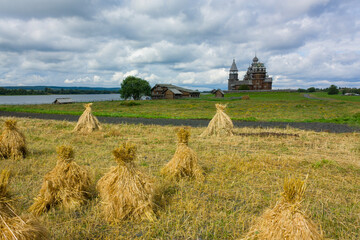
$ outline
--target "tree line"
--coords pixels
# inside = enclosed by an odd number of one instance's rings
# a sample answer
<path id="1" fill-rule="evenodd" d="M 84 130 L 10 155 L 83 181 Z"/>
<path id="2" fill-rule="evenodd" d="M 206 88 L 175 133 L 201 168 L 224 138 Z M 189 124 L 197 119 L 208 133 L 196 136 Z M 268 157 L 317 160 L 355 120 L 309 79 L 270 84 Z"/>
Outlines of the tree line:
<path id="1" fill-rule="evenodd" d="M 348 88 L 344 87 L 340 88 L 335 85 L 331 85 L 330 87 L 322 89 L 320 88 L 311 87 L 307 89 L 298 88 L 298 92 L 326 92 L 330 95 L 335 95 L 340 93 L 344 95 L 345 93 L 349 93 L 360 94 L 360 88 Z"/>
<path id="2" fill-rule="evenodd" d="M 0 95 L 40 95 L 61 94 L 102 94 L 119 93 L 118 91 L 114 90 L 106 90 L 86 89 L 65 89 L 59 88 L 61 89 L 45 88 L 44 90 L 24 89 L 21 88 L 17 89 L 9 89 L 0 87 Z"/>

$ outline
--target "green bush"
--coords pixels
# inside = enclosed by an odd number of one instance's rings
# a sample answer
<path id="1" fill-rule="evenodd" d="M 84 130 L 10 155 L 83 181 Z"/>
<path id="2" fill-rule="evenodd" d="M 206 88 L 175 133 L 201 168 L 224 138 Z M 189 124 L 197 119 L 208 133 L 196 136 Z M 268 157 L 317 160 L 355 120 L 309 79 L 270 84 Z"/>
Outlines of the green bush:
<path id="1" fill-rule="evenodd" d="M 306 89 L 299 88 L 297 91 L 300 92 L 306 92 Z"/>
<path id="2" fill-rule="evenodd" d="M 309 92 L 315 92 L 316 91 L 315 87 L 311 87 L 306 90 Z"/>
<path id="3" fill-rule="evenodd" d="M 142 105 L 138 102 L 132 101 L 124 101 L 120 103 L 120 105 L 125 106 L 135 106 Z"/>
<path id="4" fill-rule="evenodd" d="M 337 95 L 339 93 L 339 89 L 336 87 L 338 86 L 332 85 L 328 88 L 328 95 Z"/>
<path id="5" fill-rule="evenodd" d="M 248 85 L 240 85 L 239 88 L 239 90 L 250 90 Z"/>

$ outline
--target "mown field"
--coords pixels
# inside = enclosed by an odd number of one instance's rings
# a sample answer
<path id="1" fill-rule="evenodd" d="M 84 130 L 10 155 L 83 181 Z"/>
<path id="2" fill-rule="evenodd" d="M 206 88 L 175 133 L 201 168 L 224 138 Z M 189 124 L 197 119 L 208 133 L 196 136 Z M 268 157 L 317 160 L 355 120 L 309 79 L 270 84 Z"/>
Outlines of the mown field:
<path id="1" fill-rule="evenodd" d="M 52 239 L 239 239 L 248 231 L 251 225 L 268 207 L 272 207 L 280 197 L 284 178 L 290 175 L 304 179 L 308 174 L 307 189 L 303 204 L 304 210 L 323 230 L 327 239 L 360 239 L 360 133 L 338 134 L 322 133 L 292 129 L 252 129 L 246 128 L 236 129 L 236 133 L 250 133 L 246 136 L 237 135 L 223 138 L 199 138 L 200 134 L 205 128 L 192 128 L 189 146 L 198 154 L 199 162 L 206 174 L 206 179 L 203 183 L 185 180 L 177 182 L 170 182 L 162 178 L 159 171 L 172 157 L 176 148 L 175 126 L 160 127 L 153 125 L 117 125 L 103 124 L 104 130 L 87 135 L 71 133 L 76 123 L 61 121 L 18 119 L 18 127 L 26 136 L 29 152 L 28 158 L 21 160 L 0 160 L 0 170 L 5 168 L 10 169 L 11 175 L 9 187 L 14 199 L 14 204 L 19 214 L 25 214 L 39 191 L 44 175 L 54 167 L 57 159 L 55 149 L 62 144 L 73 145 L 75 152 L 75 162 L 84 166 L 91 172 L 93 180 L 92 198 L 80 211 L 66 212 L 60 209 L 55 209 L 39 217 L 51 233 Z M 154 222 L 145 221 L 141 222 L 124 221 L 118 224 L 110 225 L 101 218 L 98 196 L 95 187 L 96 183 L 115 163 L 111 154 L 112 150 L 124 141 L 130 141 L 138 145 L 136 165 L 153 178 L 156 183 L 161 201 L 158 201 L 157 218 Z M 273 132 L 299 135 L 275 136 L 263 136 L 261 132 Z M 252 101 L 240 101 L 235 104 L 253 104 Z M 107 104 L 120 107 L 119 101 Z M 80 105 L 71 105 L 67 107 L 76 108 L 81 109 Z M 192 101 L 176 101 L 181 105 Z M 305 101 L 304 104 L 310 104 L 317 101 Z M 154 103 L 144 102 L 143 107 Z M 6 118 L 0 118 L 1 126 Z M 299 104 L 300 99 L 293 101 Z M 229 100 L 231 115 L 232 108 Z M 213 102 L 208 106 L 212 108 Z M 95 108 L 100 109 L 95 103 Z"/>
<path id="2" fill-rule="evenodd" d="M 152 118 L 204 119 L 211 119 L 215 111 L 215 103 L 220 102 L 228 105 L 227 112 L 233 120 L 256 121 L 304 122 L 325 122 L 342 123 L 351 125 L 360 126 L 360 97 L 356 96 L 339 96 L 333 100 L 320 100 L 304 98 L 303 94 L 295 92 L 290 93 L 286 92 L 272 92 L 270 93 L 245 93 L 250 96 L 250 100 L 240 100 L 239 97 L 245 95 L 240 93 L 232 94 L 228 94 L 222 99 L 217 99 L 210 95 L 202 95 L 200 99 L 161 100 L 139 101 L 133 101 L 131 105 L 123 101 L 101 102 L 94 103 L 93 110 L 95 115 L 100 116 L 135 117 Z M 82 103 L 78 103 L 67 105 L 18 105 L 14 106 L 8 105 L 0 105 L 0 111 L 15 111 L 80 115 L 84 109 Z"/>

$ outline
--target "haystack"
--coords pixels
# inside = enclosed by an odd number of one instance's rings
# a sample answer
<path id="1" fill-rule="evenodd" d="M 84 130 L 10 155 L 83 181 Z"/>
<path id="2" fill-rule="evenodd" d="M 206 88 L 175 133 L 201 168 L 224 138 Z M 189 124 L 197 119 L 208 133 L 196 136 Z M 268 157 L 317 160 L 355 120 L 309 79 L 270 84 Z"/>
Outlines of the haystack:
<path id="1" fill-rule="evenodd" d="M 291 178 L 289 179 L 285 179 L 284 186 L 284 191 L 280 199 L 273 209 L 269 209 L 260 217 L 255 225 L 251 229 L 244 239 L 248 239 L 281 240 L 285 239 L 292 240 L 303 240 L 301 239 L 318 240 L 323 239 L 323 235 L 321 231 L 306 215 L 301 209 L 301 204 L 306 187 L 305 182 L 298 179 Z"/>
<path id="2" fill-rule="evenodd" d="M 233 125 L 232 121 L 228 115 L 223 111 L 226 107 L 226 105 L 218 104 L 214 105 L 216 106 L 217 112 L 209 123 L 207 128 L 205 130 L 201 135 L 202 137 L 215 135 L 218 136 L 232 136 L 233 134 Z"/>
<path id="3" fill-rule="evenodd" d="M 17 121 L 13 119 L 10 119 L 5 121 L 5 129 L 1 135 L 0 138 L 0 157 L 5 158 L 7 158 L 20 159 L 25 157 L 27 152 L 26 145 L 25 137 L 24 136 L 16 127 Z"/>
<path id="4" fill-rule="evenodd" d="M 178 141 L 177 148 L 175 153 L 173 157 L 165 166 L 161 171 L 161 173 L 172 178 L 178 179 L 183 177 L 187 177 L 194 178 L 198 180 L 203 180 L 204 178 L 203 172 L 201 168 L 198 164 L 198 159 L 196 153 L 192 149 L 188 147 L 188 143 L 190 135 L 190 131 L 186 129 L 182 128 L 177 131 Z"/>
<path id="5" fill-rule="evenodd" d="M 11 205 L 11 200 L 9 196 L 7 188 L 9 176 L 9 171 L 3 170 L 0 175 L 0 240 L 16 239 L 29 240 L 37 239 L 41 240 L 45 239 L 49 239 L 49 235 L 47 231 L 34 217 L 30 216 L 23 216 L 21 217 L 16 214 L 14 209 Z"/>
<path id="6" fill-rule="evenodd" d="M 153 184 L 150 178 L 136 168 L 134 161 L 136 154 L 136 149 L 134 145 L 130 143 L 124 143 L 117 149 L 113 150 L 113 154 L 118 165 L 114 167 L 100 179 L 97 185 L 97 188 L 100 194 L 103 213 L 105 219 L 110 222 L 120 221 L 126 219 L 139 220 L 143 220 L 147 219 L 153 221 L 155 217 L 153 209 L 155 204 L 153 203 L 154 193 Z"/>
<path id="7" fill-rule="evenodd" d="M 80 117 L 73 131 L 85 133 L 88 133 L 92 132 L 96 130 L 100 130 L 102 129 L 98 120 L 92 113 L 92 111 L 91 107 L 92 103 L 89 103 L 84 105 L 85 109 L 83 113 Z"/>
<path id="8" fill-rule="evenodd" d="M 52 207 L 59 204 L 66 210 L 76 209 L 86 202 L 89 197 L 89 191 L 91 183 L 88 171 L 73 161 L 74 157 L 74 153 L 72 148 L 68 146 L 61 146 L 57 148 L 58 158 L 57 163 L 53 170 L 52 170 L 44 176 L 44 181 L 39 194 L 35 199 L 34 203 L 29 210 L 37 215 L 47 211 Z"/>
<path id="9" fill-rule="evenodd" d="M 6 170 L 2 170 L 2 171 L 0 174 L 0 215 L 3 216 L 5 215 L 8 216 L 11 214 L 10 208 L 8 206 L 10 199 L 8 189 L 8 182 L 10 174 L 10 172 Z"/>

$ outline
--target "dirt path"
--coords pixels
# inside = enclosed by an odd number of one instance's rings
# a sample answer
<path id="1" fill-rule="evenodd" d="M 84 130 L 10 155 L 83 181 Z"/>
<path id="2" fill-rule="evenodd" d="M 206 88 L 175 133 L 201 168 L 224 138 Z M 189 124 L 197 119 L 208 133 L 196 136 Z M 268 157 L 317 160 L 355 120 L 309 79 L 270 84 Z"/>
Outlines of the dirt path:
<path id="1" fill-rule="evenodd" d="M 284 128 L 291 127 L 306 130 L 310 130 L 318 132 L 345 133 L 356 132 L 360 132 L 360 128 L 356 127 L 351 127 L 343 124 L 327 123 L 312 123 L 290 122 L 254 122 L 232 121 L 236 127 L 244 127 L 277 128 Z M 108 117 L 98 117 L 99 121 L 105 123 L 119 124 L 123 123 L 134 124 L 157 125 L 165 126 L 166 125 L 181 126 L 202 127 L 206 127 L 209 123 L 210 120 L 196 119 L 159 119 L 137 118 Z M 14 117 L 25 118 L 48 119 L 55 120 L 76 122 L 79 118 L 79 116 L 70 115 L 52 114 L 33 113 L 17 112 L 8 112 L 0 111 L 0 117 Z"/>
<path id="2" fill-rule="evenodd" d="M 243 127 L 280 128 L 284 128 L 291 127 L 306 130 L 310 130 L 320 132 L 343 133 L 360 132 L 360 128 L 348 126 L 343 124 L 325 123 L 319 123 L 313 122 L 309 123 L 295 122 L 255 122 L 233 121 L 234 125 L 237 127 Z M 206 127 L 210 120 L 196 119 L 157 119 L 135 118 L 111 117 L 98 117 L 99 121 L 104 123 L 119 124 L 123 123 L 134 124 L 157 125 L 165 126 L 166 125 L 181 126 L 202 127 Z M 42 119 L 61 120 L 77 122 L 79 116 L 70 115 L 50 114 L 33 113 L 17 112 L 10 112 L 0 111 L 0 117 L 12 117 L 29 118 Z"/>
<path id="3" fill-rule="evenodd" d="M 336 99 L 328 98 L 324 98 L 316 97 L 312 95 L 308 94 L 304 94 L 302 95 L 306 98 L 320 100 L 335 101 L 336 101 Z"/>

